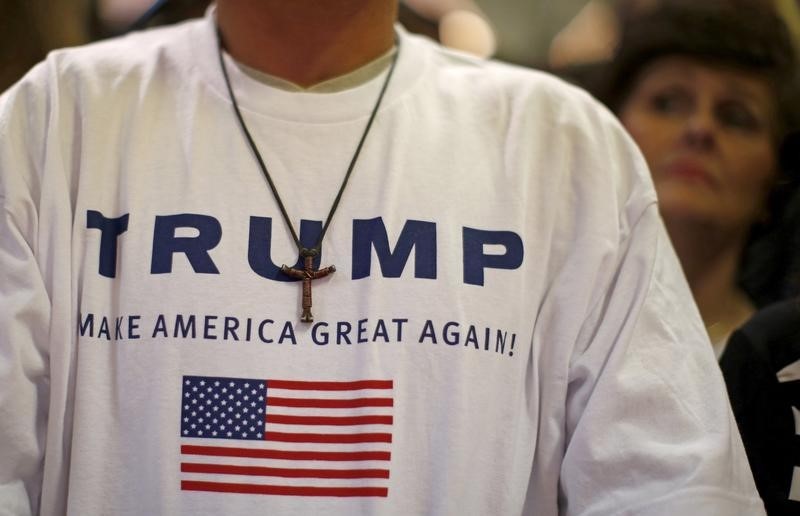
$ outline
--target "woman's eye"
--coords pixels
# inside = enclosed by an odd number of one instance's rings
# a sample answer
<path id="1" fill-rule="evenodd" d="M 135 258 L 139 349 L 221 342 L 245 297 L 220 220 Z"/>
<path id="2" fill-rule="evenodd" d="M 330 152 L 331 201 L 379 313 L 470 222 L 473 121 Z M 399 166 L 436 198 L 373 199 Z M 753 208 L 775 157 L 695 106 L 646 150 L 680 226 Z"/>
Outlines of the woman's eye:
<path id="1" fill-rule="evenodd" d="M 652 96 L 649 103 L 652 109 L 659 113 L 667 114 L 683 112 L 690 106 L 690 98 L 685 92 L 674 90 L 672 91 L 666 91 L 657 93 Z"/>
<path id="2" fill-rule="evenodd" d="M 748 107 L 738 102 L 728 102 L 720 105 L 717 109 L 717 117 L 724 126 L 736 129 L 744 130 L 750 132 L 754 132 L 760 130 L 762 126 L 761 122 L 757 115 Z"/>

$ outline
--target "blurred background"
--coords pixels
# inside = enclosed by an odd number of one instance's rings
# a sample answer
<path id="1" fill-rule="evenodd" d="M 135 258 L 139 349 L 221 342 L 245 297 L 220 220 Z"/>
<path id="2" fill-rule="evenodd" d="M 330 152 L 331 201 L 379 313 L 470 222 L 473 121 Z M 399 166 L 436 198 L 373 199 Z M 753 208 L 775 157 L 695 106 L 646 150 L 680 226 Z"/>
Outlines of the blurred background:
<path id="1" fill-rule="evenodd" d="M 647 3 L 649 0 L 406 0 L 401 3 L 401 20 L 410 30 L 439 38 L 444 35 L 457 47 L 468 40 L 478 38 L 483 46 L 475 52 L 492 54 L 495 58 L 530 67 L 562 67 L 587 61 L 601 60 L 609 54 L 615 42 L 614 8 L 620 3 Z M 4 90 L 52 49 L 109 37 L 121 32 L 143 16 L 155 4 L 164 4 L 157 15 L 147 19 L 145 26 L 164 24 L 203 14 L 208 0 L 65 0 L 0 0 L 0 90 Z M 796 39 L 800 40 L 800 10 L 797 0 L 762 0 L 775 3 L 786 18 Z M 452 17 L 453 23 L 441 24 L 452 11 L 472 12 L 484 19 L 494 41 L 486 42 L 485 27 L 478 27 L 473 20 Z"/>

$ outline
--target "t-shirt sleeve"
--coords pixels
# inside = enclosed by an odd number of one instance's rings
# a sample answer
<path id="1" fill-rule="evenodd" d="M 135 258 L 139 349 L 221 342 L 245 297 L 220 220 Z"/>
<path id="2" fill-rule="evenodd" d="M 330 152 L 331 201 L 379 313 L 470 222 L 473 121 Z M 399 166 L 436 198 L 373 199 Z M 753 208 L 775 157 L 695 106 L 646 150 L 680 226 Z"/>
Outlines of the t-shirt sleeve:
<path id="1" fill-rule="evenodd" d="M 30 77 L 0 96 L 0 513 L 17 516 L 36 513 L 41 489 L 47 413 L 49 395 L 48 346 L 50 331 L 51 301 L 42 267 L 36 256 L 37 250 L 41 245 L 37 197 L 41 192 L 37 171 L 42 155 L 43 115 L 46 103 L 35 85 L 35 77 Z"/>
<path id="2" fill-rule="evenodd" d="M 572 515 L 762 515 L 764 509 L 757 494 L 713 352 L 655 204 L 648 205 L 630 225 L 630 230 L 621 235 L 613 278 L 585 321 L 569 371 L 566 414 L 566 447 L 561 469 L 562 514 Z"/>

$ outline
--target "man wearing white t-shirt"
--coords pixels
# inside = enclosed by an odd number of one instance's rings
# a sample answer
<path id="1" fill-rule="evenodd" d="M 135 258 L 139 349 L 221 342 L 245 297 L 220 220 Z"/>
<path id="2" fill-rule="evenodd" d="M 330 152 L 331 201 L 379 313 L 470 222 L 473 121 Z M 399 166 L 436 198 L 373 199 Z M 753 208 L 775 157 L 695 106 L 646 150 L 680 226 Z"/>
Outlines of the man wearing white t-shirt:
<path id="1" fill-rule="evenodd" d="M 0 514 L 288 514 L 462 515 L 763 514 L 706 335 L 662 226 L 645 163 L 618 123 L 589 96 L 547 75 L 450 52 L 395 25 L 394 1 L 220 0 L 203 19 L 52 54 L 0 98 Z"/>

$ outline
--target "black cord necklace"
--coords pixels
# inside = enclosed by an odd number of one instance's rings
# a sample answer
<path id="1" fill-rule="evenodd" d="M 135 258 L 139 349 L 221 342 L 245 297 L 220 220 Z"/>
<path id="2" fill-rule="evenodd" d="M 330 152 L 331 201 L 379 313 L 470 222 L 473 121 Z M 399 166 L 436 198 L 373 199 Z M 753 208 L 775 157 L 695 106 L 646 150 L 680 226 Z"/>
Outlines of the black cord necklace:
<path id="1" fill-rule="evenodd" d="M 380 91 L 337 194 L 315 245 L 310 248 L 304 247 L 300 241 L 297 232 L 291 222 L 281 198 L 259 151 L 245 123 L 232 88 L 224 60 L 221 34 L 218 29 L 217 33 L 218 45 L 218 53 L 221 69 L 234 112 L 247 142 L 268 184 L 277 203 L 284 221 L 289 230 L 305 266 L 301 269 L 296 269 L 282 264 L 281 271 L 290 277 L 302 280 L 302 309 L 301 322 L 313 322 L 313 316 L 311 310 L 312 303 L 311 292 L 311 281 L 328 275 L 336 271 L 335 267 L 331 266 L 315 270 L 314 259 L 320 253 L 322 242 L 343 194 L 380 106 L 395 68 L 400 49 L 399 39 L 396 43 L 397 48 L 394 55 Z"/>

